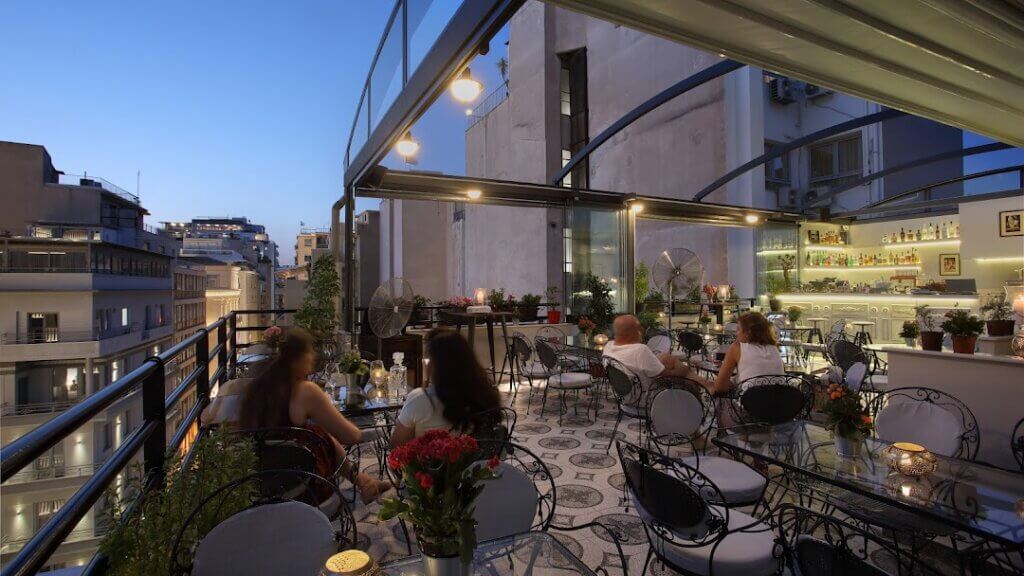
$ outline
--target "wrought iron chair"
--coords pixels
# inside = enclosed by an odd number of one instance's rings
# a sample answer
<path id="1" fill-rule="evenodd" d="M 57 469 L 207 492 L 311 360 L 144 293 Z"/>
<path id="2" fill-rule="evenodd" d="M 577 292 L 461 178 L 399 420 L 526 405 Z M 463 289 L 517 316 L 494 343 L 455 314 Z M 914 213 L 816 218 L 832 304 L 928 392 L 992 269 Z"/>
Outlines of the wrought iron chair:
<path id="1" fill-rule="evenodd" d="M 770 525 L 744 513 L 714 503 L 727 501 L 716 483 L 696 468 L 681 461 L 619 440 L 616 445 L 626 482 L 624 487 L 644 526 L 649 543 L 649 549 L 641 576 L 645 575 L 651 560 L 655 558 L 679 573 L 691 575 L 707 575 L 724 573 L 757 576 L 781 573 L 782 555 Z"/>
<path id="2" fill-rule="evenodd" d="M 657 355 L 665 354 L 671 351 L 673 346 L 671 338 L 665 334 L 656 334 L 647 340 L 647 346 Z"/>
<path id="3" fill-rule="evenodd" d="M 559 425 L 562 425 L 562 414 L 568 410 L 565 398 L 567 392 L 574 392 L 576 397 L 575 409 L 578 415 L 578 406 L 579 392 L 590 388 L 594 384 L 590 372 L 564 371 L 565 361 L 559 357 L 552 342 L 538 338 L 535 344 L 537 354 L 541 362 L 548 372 L 547 381 L 544 390 L 541 415 L 543 417 L 546 407 L 546 403 L 549 390 L 556 390 L 560 393 Z M 596 399 L 595 393 L 592 399 Z"/>
<path id="4" fill-rule="evenodd" d="M 727 506 L 741 506 L 756 505 L 762 501 L 768 481 L 766 477 L 740 461 L 724 457 L 707 455 L 706 450 L 714 421 L 714 402 L 706 389 L 692 381 L 690 386 L 667 388 L 656 393 L 651 401 L 648 424 L 651 443 L 663 454 L 669 455 L 672 448 L 687 446 L 691 449 L 690 455 L 678 455 L 682 462 L 697 469 L 711 479 L 720 488 L 725 499 L 715 503 Z M 702 448 L 696 445 L 694 440 L 702 440 Z"/>
<path id="5" fill-rule="evenodd" d="M 889 572 L 882 569 L 872 562 L 872 557 L 887 553 L 894 559 L 901 574 L 906 567 L 908 572 L 916 568 L 922 576 L 939 575 L 936 570 L 920 562 L 911 562 L 903 557 L 900 550 L 872 533 L 846 521 L 795 505 L 787 503 L 778 507 L 777 524 L 785 554 L 787 564 L 791 572 L 803 576 L 888 576 Z"/>
<path id="6" fill-rule="evenodd" d="M 500 464 L 496 469 L 497 479 L 484 482 L 483 487 L 476 501 L 474 517 L 477 523 L 477 537 L 479 541 L 491 540 L 529 531 L 575 531 L 587 529 L 599 529 L 609 536 L 616 547 L 624 576 L 628 575 L 628 565 L 622 550 L 619 535 L 606 525 L 598 522 L 591 522 L 569 527 L 558 526 L 553 523 L 557 508 L 557 488 L 550 470 L 538 456 L 524 446 L 509 442 L 482 440 L 478 442 L 481 461 L 497 455 Z M 608 573 L 602 566 L 597 570 Z"/>
<path id="7" fill-rule="evenodd" d="M 722 398 L 731 410 L 734 420 L 740 425 L 759 424 L 774 425 L 808 417 L 813 399 L 813 385 L 803 376 L 787 374 L 765 375 L 752 377 L 738 383 L 732 396 Z"/>
<path id="8" fill-rule="evenodd" d="M 1015 426 L 1010 438 L 1011 440 L 1011 450 L 1018 465 L 1021 471 L 1024 472 L 1024 418 L 1022 418 Z"/>
<path id="9" fill-rule="evenodd" d="M 528 403 L 528 411 L 532 402 L 535 386 L 535 381 L 545 380 L 549 374 L 547 369 L 538 359 L 534 349 L 524 334 L 517 332 L 513 334 L 510 346 L 510 353 L 518 373 L 518 380 L 513 393 L 513 403 L 517 395 L 521 380 L 525 378 L 530 388 L 530 395 Z M 510 386 L 513 379 L 510 379 Z"/>
<path id="10" fill-rule="evenodd" d="M 329 556 L 338 551 L 357 546 L 356 522 L 348 505 L 342 504 L 333 520 L 316 508 L 301 500 L 314 498 L 320 489 L 334 490 L 338 501 L 344 502 L 336 485 L 324 478 L 303 470 L 262 470 L 231 482 L 217 489 L 192 510 L 174 537 L 169 563 L 169 575 L 174 576 L 201 576 L 234 573 L 318 573 Z M 182 547 L 185 536 L 194 532 L 203 536 L 193 550 Z M 298 483 L 306 488 L 298 498 L 285 495 L 283 488 Z"/>
<path id="11" fill-rule="evenodd" d="M 678 335 L 679 344 L 684 354 L 685 358 L 689 358 L 698 353 L 702 356 L 706 356 L 705 340 L 702 334 L 691 331 L 681 331 Z"/>
<path id="12" fill-rule="evenodd" d="M 612 358 L 605 357 L 604 361 L 605 373 L 616 403 L 617 411 L 616 420 L 609 438 L 609 442 L 605 452 L 608 453 L 616 437 L 617 430 L 624 416 L 636 419 L 642 423 L 638 432 L 639 442 L 643 443 L 643 431 L 648 428 L 649 414 L 649 400 L 645 395 L 640 379 L 620 362 Z"/>
<path id="13" fill-rule="evenodd" d="M 514 440 L 514 430 L 517 422 L 518 416 L 515 410 L 507 407 L 500 407 L 494 409 L 485 411 L 478 414 L 478 418 L 481 423 L 482 428 L 473 431 L 472 436 L 478 440 L 505 441 L 510 442 Z"/>

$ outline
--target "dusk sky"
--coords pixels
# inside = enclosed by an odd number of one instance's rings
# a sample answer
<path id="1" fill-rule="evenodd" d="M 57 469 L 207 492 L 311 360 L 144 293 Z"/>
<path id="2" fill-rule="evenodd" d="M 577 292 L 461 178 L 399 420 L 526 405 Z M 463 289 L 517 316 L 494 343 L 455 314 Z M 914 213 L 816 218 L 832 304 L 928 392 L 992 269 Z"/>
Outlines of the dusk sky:
<path id="1" fill-rule="evenodd" d="M 281 249 L 281 265 L 292 264 L 294 236 L 303 221 L 307 226 L 328 227 L 331 204 L 341 195 L 344 151 L 361 88 L 393 3 L 389 0 L 308 0 L 300 3 L 260 0 L 241 2 L 175 2 L 23 0 L 5 3 L 0 10 L 0 74 L 6 81 L 0 93 L 0 140 L 39 144 L 47 147 L 57 168 L 72 175 L 89 172 L 135 193 L 137 173 L 141 173 L 140 194 L 151 224 L 200 216 L 245 216 L 265 226 Z M 418 168 L 461 174 L 464 162 L 464 109 L 444 95 L 414 129 L 414 135 L 424 143 Z M 471 65 L 489 94 L 500 82 L 495 61 L 506 54 L 507 29 L 492 41 L 490 53 Z M 458 1 L 438 0 L 423 18 L 424 38 L 444 23 Z M 1022 160 L 1021 150 L 967 162 L 968 171 Z M 377 201 L 361 201 L 357 209 L 372 208 Z M 392 154 L 385 164 L 399 164 Z"/>

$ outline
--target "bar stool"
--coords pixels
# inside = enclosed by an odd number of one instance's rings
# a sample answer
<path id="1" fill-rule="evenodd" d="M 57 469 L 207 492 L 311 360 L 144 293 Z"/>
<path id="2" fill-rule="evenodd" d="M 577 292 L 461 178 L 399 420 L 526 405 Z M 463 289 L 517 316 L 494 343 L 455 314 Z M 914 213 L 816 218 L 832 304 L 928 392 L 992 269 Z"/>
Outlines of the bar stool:
<path id="1" fill-rule="evenodd" d="M 854 326 L 859 327 L 859 331 L 854 338 L 854 343 L 862 346 L 864 345 L 873 343 L 871 337 L 870 332 L 867 331 L 867 328 L 876 324 L 870 321 L 854 321 L 850 323 Z"/>
<path id="2" fill-rule="evenodd" d="M 816 317 L 811 318 L 807 318 L 806 321 L 812 323 L 812 329 L 808 333 L 808 344 L 814 336 L 817 336 L 818 344 L 824 344 L 822 331 L 818 324 L 827 322 L 828 318 Z"/>

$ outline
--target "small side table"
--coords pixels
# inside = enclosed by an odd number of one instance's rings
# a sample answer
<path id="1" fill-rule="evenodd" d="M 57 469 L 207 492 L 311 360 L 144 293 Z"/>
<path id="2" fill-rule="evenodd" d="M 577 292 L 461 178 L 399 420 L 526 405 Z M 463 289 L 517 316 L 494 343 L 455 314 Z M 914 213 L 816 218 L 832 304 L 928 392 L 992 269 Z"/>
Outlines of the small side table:
<path id="1" fill-rule="evenodd" d="M 875 323 L 870 321 L 854 321 L 850 323 L 855 326 L 859 327 L 859 331 L 854 338 L 854 343 L 862 346 L 866 344 L 873 344 L 870 333 L 866 328 L 875 326 Z"/>

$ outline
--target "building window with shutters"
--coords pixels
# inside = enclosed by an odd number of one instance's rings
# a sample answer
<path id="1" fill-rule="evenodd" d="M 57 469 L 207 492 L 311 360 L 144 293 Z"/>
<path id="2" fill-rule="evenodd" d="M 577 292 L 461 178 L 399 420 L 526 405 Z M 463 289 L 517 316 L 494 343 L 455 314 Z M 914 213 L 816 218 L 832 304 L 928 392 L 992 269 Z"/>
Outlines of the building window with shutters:
<path id="1" fill-rule="evenodd" d="M 561 65 L 559 73 L 560 117 L 561 166 L 565 166 L 572 157 L 586 146 L 589 141 L 588 126 L 587 73 L 586 48 L 581 48 L 570 52 L 559 54 Z M 588 184 L 588 161 L 584 160 L 576 165 L 573 169 L 562 181 L 563 187 L 586 188 Z"/>
<path id="2" fill-rule="evenodd" d="M 812 186 L 835 186 L 845 184 L 863 176 L 861 132 L 858 132 L 832 141 L 815 144 L 809 147 L 810 163 L 810 182 Z"/>

